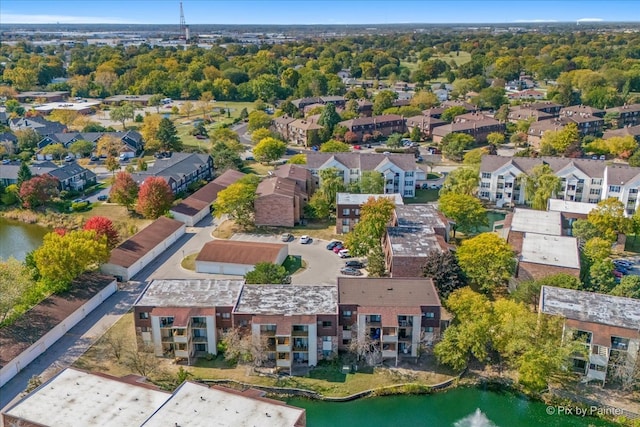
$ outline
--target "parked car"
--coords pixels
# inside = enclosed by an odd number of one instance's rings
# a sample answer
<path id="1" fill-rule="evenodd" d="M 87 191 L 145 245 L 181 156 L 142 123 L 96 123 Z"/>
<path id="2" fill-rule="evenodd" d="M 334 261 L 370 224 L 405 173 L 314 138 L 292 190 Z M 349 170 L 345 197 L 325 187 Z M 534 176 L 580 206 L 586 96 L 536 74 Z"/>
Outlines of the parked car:
<path id="1" fill-rule="evenodd" d="M 3 159 L 2 162 L 3 165 L 10 164 L 11 162 L 11 160 L 9 159 Z"/>
<path id="2" fill-rule="evenodd" d="M 284 242 L 288 242 L 293 239 L 293 235 L 290 233 L 283 233 L 281 236 L 281 241 Z"/>
<path id="3" fill-rule="evenodd" d="M 623 277 L 623 273 L 619 272 L 621 271 L 614 270 L 612 273 L 615 277 L 620 278 L 622 278 Z"/>
<path id="4" fill-rule="evenodd" d="M 627 268 L 632 268 L 634 265 L 635 264 L 631 261 L 619 259 L 615 259 L 617 260 L 613 260 L 614 265 L 619 265 L 623 266 Z"/>
<path id="5" fill-rule="evenodd" d="M 349 258 L 351 257 L 350 253 L 348 249 L 343 249 L 338 252 L 338 256 L 341 258 Z"/>
<path id="6" fill-rule="evenodd" d="M 67 155 L 64 159 L 65 162 L 70 162 L 74 161 L 74 157 L 69 155 Z"/>
<path id="7" fill-rule="evenodd" d="M 361 150 L 361 146 L 359 145 L 354 145 L 353 148 L 355 150 Z"/>
<path id="8" fill-rule="evenodd" d="M 311 243 L 312 239 L 307 235 L 304 235 L 300 237 L 300 243 L 302 244 L 306 244 Z"/>
<path id="9" fill-rule="evenodd" d="M 418 163 L 422 163 L 424 159 L 423 158 L 422 156 L 418 156 L 416 159 L 417 164 Z"/>
<path id="10" fill-rule="evenodd" d="M 73 200 L 72 199 L 72 203 L 81 203 L 85 202 L 85 200 L 78 198 Z"/>
<path id="11" fill-rule="evenodd" d="M 108 200 L 108 196 L 105 194 L 101 194 L 103 195 L 99 195 L 97 198 L 98 201 L 104 201 Z"/>
<path id="12" fill-rule="evenodd" d="M 99 159 L 99 157 L 94 155 L 93 154 L 90 158 L 91 161 L 98 161 Z"/>
<path id="13" fill-rule="evenodd" d="M 362 262 L 355 260 L 345 261 L 345 267 L 351 267 L 349 268 L 359 269 L 364 268 L 364 264 Z"/>
<path id="14" fill-rule="evenodd" d="M 360 276 L 362 275 L 362 272 L 354 268 L 349 267 L 345 267 L 340 270 L 340 273 L 345 275 Z"/>
<path id="15" fill-rule="evenodd" d="M 197 138 L 195 139 L 202 140 L 206 139 L 208 138 L 204 135 L 199 134 L 195 136 Z"/>
<path id="16" fill-rule="evenodd" d="M 332 241 L 326 246 L 327 250 L 332 250 L 338 245 L 342 245 L 342 242 L 338 241 Z"/>
<path id="17" fill-rule="evenodd" d="M 332 251 L 337 254 L 340 250 L 344 249 L 344 247 L 342 243 L 335 245 Z"/>

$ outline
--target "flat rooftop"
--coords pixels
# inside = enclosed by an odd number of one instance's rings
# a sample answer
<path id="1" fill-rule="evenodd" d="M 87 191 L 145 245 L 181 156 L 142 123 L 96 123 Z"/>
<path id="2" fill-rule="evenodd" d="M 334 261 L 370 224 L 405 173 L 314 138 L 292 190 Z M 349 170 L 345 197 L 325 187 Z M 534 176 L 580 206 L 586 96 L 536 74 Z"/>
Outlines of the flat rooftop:
<path id="1" fill-rule="evenodd" d="M 153 280 L 142 293 L 134 305 L 138 306 L 171 307 L 203 307 L 226 306 L 235 306 L 245 280 L 205 279 L 185 279 L 183 280 Z"/>
<path id="2" fill-rule="evenodd" d="M 442 252 L 442 248 L 432 228 L 428 227 L 388 227 L 387 232 L 388 238 L 393 252 L 393 256 L 402 256 L 425 257 L 432 251 Z"/>
<path id="3" fill-rule="evenodd" d="M 260 397 L 250 397 L 232 390 L 223 390 L 189 382 L 185 382 L 174 392 L 170 399 L 141 426 L 146 427 L 187 426 L 192 427 L 226 426 L 233 427 L 249 426 L 276 427 L 302 426 L 305 418 L 305 410 Z"/>
<path id="4" fill-rule="evenodd" d="M 587 215 L 595 208 L 597 207 L 597 204 L 582 202 L 569 201 L 557 199 L 549 199 L 548 204 L 548 210 L 551 211 L 569 213 Z"/>
<path id="5" fill-rule="evenodd" d="M 118 379 L 68 368 L 62 371 L 9 409 L 5 414 L 39 425 L 61 427 L 111 426 L 115 427 L 140 425 L 163 404 L 171 397 L 169 393 L 146 387 L 125 382 Z"/>
<path id="6" fill-rule="evenodd" d="M 562 224 L 560 212 L 548 212 L 535 210 L 516 208 L 513 214 L 511 225 L 511 231 L 528 232 L 551 235 L 560 236 L 562 235 Z"/>
<path id="7" fill-rule="evenodd" d="M 573 237 L 547 235 L 532 233 L 525 233 L 522 243 L 522 247 L 520 261 L 561 267 L 580 269 L 580 259 L 577 239 Z"/>
<path id="8" fill-rule="evenodd" d="M 337 313 L 338 293 L 336 285 L 287 285 L 272 284 L 268 285 L 245 285 L 233 313 L 240 313 L 270 315 L 274 314 L 283 315 L 300 315 L 333 314 Z"/>
<path id="9" fill-rule="evenodd" d="M 337 193 L 337 204 L 356 205 L 361 205 L 365 203 L 368 199 L 372 197 L 376 199 L 383 197 L 392 198 L 396 206 L 403 205 L 402 197 L 399 193 L 389 194 L 364 194 L 342 193 Z"/>
<path id="10" fill-rule="evenodd" d="M 447 226 L 442 215 L 433 205 L 421 204 L 411 204 L 396 207 L 396 214 L 399 227 L 428 227 L 432 229 L 435 228 L 446 228 Z"/>
<path id="11" fill-rule="evenodd" d="M 81 111 L 94 106 L 99 106 L 101 102 L 91 101 L 81 103 L 73 102 L 59 102 L 47 103 L 35 108 L 36 111 L 66 110 Z"/>
<path id="12" fill-rule="evenodd" d="M 559 315 L 568 319 L 619 327 L 638 331 L 640 323 L 640 299 L 618 297 L 604 294 L 553 287 L 543 286 L 541 290 L 540 303 L 540 312 L 552 315 Z"/>

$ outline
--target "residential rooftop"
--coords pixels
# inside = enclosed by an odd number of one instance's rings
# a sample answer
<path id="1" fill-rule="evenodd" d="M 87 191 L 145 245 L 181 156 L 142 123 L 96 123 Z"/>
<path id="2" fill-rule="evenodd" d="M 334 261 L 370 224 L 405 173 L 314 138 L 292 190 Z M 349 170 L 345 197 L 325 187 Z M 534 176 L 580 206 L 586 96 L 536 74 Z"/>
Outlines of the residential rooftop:
<path id="1" fill-rule="evenodd" d="M 300 315 L 333 314 L 337 313 L 338 294 L 336 285 L 286 285 L 273 284 L 269 285 L 244 285 L 234 312 L 240 314 L 245 313 L 263 315 L 277 314 L 282 315 Z"/>
<path id="2" fill-rule="evenodd" d="M 441 228 L 447 229 L 447 224 L 443 216 L 433 205 L 423 204 L 410 204 L 408 205 L 397 206 L 395 210 L 398 223 L 398 227 L 425 227 L 430 229 Z"/>
<path id="3" fill-rule="evenodd" d="M 433 251 L 442 252 L 442 246 L 439 240 L 440 236 L 436 236 L 433 229 L 429 227 L 408 227 L 387 227 L 387 234 L 391 245 L 393 256 L 425 257 Z"/>
<path id="4" fill-rule="evenodd" d="M 618 327 L 638 331 L 640 323 L 640 300 L 631 298 L 619 297 L 604 294 L 553 287 L 543 286 L 541 290 L 540 303 L 540 312 L 552 315 L 559 315 L 569 319 Z"/>
<path id="5" fill-rule="evenodd" d="M 580 269 L 580 259 L 577 239 L 573 237 L 540 234 L 527 232 L 523 238 L 520 261 L 525 262 L 548 265 L 567 268 Z"/>
<path id="6" fill-rule="evenodd" d="M 564 213 L 570 213 L 575 214 L 588 215 L 597 205 L 592 203 L 580 202 L 563 200 L 559 199 L 548 199 L 548 211 L 554 211 Z"/>
<path id="7" fill-rule="evenodd" d="M 421 306 L 440 305 L 440 300 L 431 278 L 362 278 L 338 277 L 339 303 L 347 305 L 374 306 L 404 306 Z"/>
<path id="8" fill-rule="evenodd" d="M 377 200 L 382 197 L 392 198 L 396 206 L 403 205 L 403 201 L 401 195 L 397 193 L 391 194 L 365 194 L 343 193 L 337 193 L 337 205 L 361 205 L 368 201 L 368 199 L 372 197 Z"/>
<path id="9" fill-rule="evenodd" d="M 514 211 L 511 223 L 511 231 L 534 233 L 558 236 L 562 235 L 562 225 L 560 212 L 554 212 L 516 208 Z"/>
<path id="10" fill-rule="evenodd" d="M 66 368 L 5 412 L 8 415 L 40 426 L 71 427 L 100 426 L 106 427 L 139 426 L 164 403 L 170 398 L 171 394 L 163 391 L 129 383 L 116 378 L 89 373 L 71 368 Z"/>
<path id="11" fill-rule="evenodd" d="M 224 306 L 235 306 L 245 280 L 209 279 L 181 279 L 179 280 L 153 280 L 142 293 L 134 305 L 138 306 L 173 307 L 201 307 Z"/>
<path id="12" fill-rule="evenodd" d="M 305 409 L 296 408 L 274 400 L 262 398 L 252 388 L 244 392 L 207 386 L 185 381 L 172 395 L 141 427 L 166 427 L 181 426 L 198 427 L 219 426 L 238 427 L 243 426 L 282 427 L 305 426 Z"/>
<path id="13" fill-rule="evenodd" d="M 278 259 L 279 255 L 283 248 L 289 248 L 286 244 L 277 243 L 255 242 L 224 240 L 213 240 L 205 244 L 196 258 L 197 261 L 252 265 L 263 262 L 275 263 Z"/>

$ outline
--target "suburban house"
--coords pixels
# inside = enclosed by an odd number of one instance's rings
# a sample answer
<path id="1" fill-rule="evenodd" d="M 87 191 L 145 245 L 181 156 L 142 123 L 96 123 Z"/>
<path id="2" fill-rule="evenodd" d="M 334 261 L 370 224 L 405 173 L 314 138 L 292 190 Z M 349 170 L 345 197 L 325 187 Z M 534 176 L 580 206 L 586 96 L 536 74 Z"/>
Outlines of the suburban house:
<path id="1" fill-rule="evenodd" d="M 316 366 L 319 360 L 334 358 L 338 350 L 338 294 L 336 285 L 245 285 L 233 311 L 233 322 L 235 327 L 240 327 L 253 336 L 254 340 L 264 345 L 267 366 L 272 365 L 278 370 L 284 370 L 291 373 L 298 367 L 304 368 Z"/>
<path id="2" fill-rule="evenodd" d="M 287 124 L 287 133 L 288 141 L 300 145 L 309 146 L 309 142 L 313 142 L 313 134 L 318 132 L 324 128 L 320 125 L 317 122 L 319 116 L 315 115 L 302 119 L 297 119 Z"/>
<path id="3" fill-rule="evenodd" d="M 18 139 L 14 133 L 10 132 L 1 132 L 0 135 L 0 144 L 4 145 L 8 143 L 9 144 L 10 144 L 15 148 L 17 148 L 18 140 Z M 0 119 L 0 124 L 2 123 L 1 120 L 1 116 Z M 2 114 L 4 113 L 0 113 L 0 117 Z"/>
<path id="4" fill-rule="evenodd" d="M 378 132 L 385 136 L 388 136 L 394 133 L 404 133 L 406 129 L 404 118 L 399 115 L 389 114 L 370 117 L 360 117 L 340 122 L 338 124 L 347 128 L 347 130 L 355 133 L 360 141 L 364 140 L 365 135 L 373 135 L 374 132 Z"/>
<path id="5" fill-rule="evenodd" d="M 151 176 L 161 177 L 168 183 L 174 194 L 186 191 L 191 184 L 195 184 L 201 181 L 208 181 L 212 179 L 213 175 L 213 159 L 208 154 L 188 153 L 174 152 L 167 158 L 156 159 L 153 165 L 145 171 L 137 172 L 131 175 L 139 185 L 143 183 L 145 179 Z"/>
<path id="6" fill-rule="evenodd" d="M 344 180 L 345 186 L 360 180 L 363 171 L 378 171 L 385 177 L 384 194 L 392 194 L 397 193 L 405 197 L 415 197 L 415 182 L 425 180 L 425 172 L 416 166 L 415 159 L 412 154 L 388 154 L 351 152 L 343 153 L 327 153 L 313 152 L 307 154 L 307 166 L 314 178 L 316 187 L 320 185 L 319 171 L 330 168 L 336 168 Z"/>
<path id="7" fill-rule="evenodd" d="M 67 132 L 67 127 L 60 123 L 47 120 L 41 117 L 34 117 L 9 119 L 9 128 L 14 132 L 28 129 L 32 129 L 42 137 L 53 134 Z"/>
<path id="8" fill-rule="evenodd" d="M 432 136 L 433 142 L 438 143 L 442 142 L 443 138 L 449 134 L 454 133 L 464 133 L 472 136 L 476 142 L 485 142 L 489 134 L 493 132 L 503 133 L 505 130 L 505 124 L 492 118 L 479 113 L 468 113 L 462 115 L 456 116 L 453 122 L 436 127 L 432 131 Z"/>
<path id="9" fill-rule="evenodd" d="M 52 170 L 48 171 L 47 174 L 56 178 L 59 182 L 59 189 L 66 191 L 72 190 L 77 191 L 83 190 L 85 187 L 96 184 L 96 174 L 90 170 L 86 169 L 74 162 L 70 163 L 65 163 L 64 165 Z"/>
<path id="10" fill-rule="evenodd" d="M 152 280 L 134 303 L 134 318 L 136 334 L 141 344 L 153 347 L 154 353 L 157 357 L 183 358 L 191 365 L 198 357 L 218 353 L 217 346 L 223 332 L 229 330 L 232 326 L 231 312 L 236 303 L 244 282 L 243 280 Z"/>
<path id="11" fill-rule="evenodd" d="M 148 226 L 112 250 L 108 262 L 101 266 L 101 270 L 104 274 L 113 275 L 120 281 L 128 281 L 161 254 L 185 233 L 185 224 L 181 222 L 162 216 Z"/>
<path id="12" fill-rule="evenodd" d="M 272 176 L 261 181 L 258 185 L 256 191 L 256 196 L 254 202 L 254 215 L 255 225 L 260 226 L 275 226 L 292 227 L 300 222 L 303 215 L 303 209 L 308 201 L 308 194 L 301 190 L 297 182 L 289 178 L 283 178 L 276 176 Z"/>
<path id="13" fill-rule="evenodd" d="M 50 144 L 60 143 L 67 149 L 73 143 L 80 140 L 91 142 L 94 146 L 94 151 L 99 140 L 104 136 L 110 136 L 118 139 L 122 142 L 122 146 L 119 152 L 128 158 L 132 158 L 142 152 L 143 148 L 142 135 L 136 131 L 131 130 L 123 132 L 73 132 L 57 133 L 45 136 L 38 144 L 38 151 Z M 38 158 L 44 158 L 42 154 L 37 153 Z"/>
<path id="14" fill-rule="evenodd" d="M 619 374 L 630 375 L 640 356 L 640 333 L 638 327 L 640 323 L 640 300 L 577 290 L 543 286 L 540 293 L 539 313 L 564 317 L 564 333 L 566 339 L 583 339 L 587 355 L 576 355 L 573 359 L 573 368 L 585 375 L 586 381 L 601 381 L 603 386 Z"/>
<path id="15" fill-rule="evenodd" d="M 267 262 L 279 265 L 282 265 L 288 256 L 288 244 L 257 242 L 250 242 L 230 240 L 212 240 L 204 245 L 200 252 L 195 259 L 195 267 L 197 272 L 204 273 L 222 274 L 243 276 L 254 269 L 257 263 Z"/>
<path id="16" fill-rule="evenodd" d="M 69 95 L 69 91 L 26 91 L 22 92 L 16 96 L 16 100 L 21 103 L 26 103 L 38 100 L 43 100 L 46 102 L 58 102 L 65 101 Z"/>
<path id="17" fill-rule="evenodd" d="M 221 175 L 169 210 L 175 220 L 183 222 L 188 226 L 193 226 L 206 217 L 211 214 L 212 204 L 216 199 L 219 192 L 237 181 L 246 174 L 233 170 L 227 170 Z"/>
<path id="18" fill-rule="evenodd" d="M 632 125 L 628 125 L 619 129 L 615 129 L 605 130 L 603 135 L 603 139 L 608 139 L 614 137 L 619 137 L 632 136 L 636 141 L 640 143 L 640 125 L 630 126 Z"/>
<path id="19" fill-rule="evenodd" d="M 293 407 L 272 399 L 265 398 L 265 392 L 251 388 L 243 391 L 217 386 L 212 386 L 186 381 L 171 393 L 145 381 L 144 377 L 130 375 L 120 378 L 100 373 L 91 373 L 74 368 L 65 368 L 34 390 L 6 409 L 2 414 L 2 421 L 5 426 L 32 426 L 47 427 L 76 425 L 112 427 L 127 426 L 137 427 L 176 426 L 209 427 L 213 419 L 222 426 L 305 427 L 306 415 L 304 409 Z"/>
<path id="20" fill-rule="evenodd" d="M 426 139 L 431 138 L 433 129 L 436 127 L 445 125 L 448 123 L 440 119 L 425 115 L 421 115 L 412 117 L 406 119 L 406 125 L 408 133 L 412 133 L 415 128 L 419 128 L 422 139 Z"/>
<path id="21" fill-rule="evenodd" d="M 416 360 L 422 346 L 430 346 L 440 336 L 441 303 L 432 280 L 427 278 L 356 278 L 338 277 L 338 294 L 340 334 L 339 339 L 341 348 L 357 347 L 359 353 L 369 353 L 375 360 L 386 361 L 396 366 L 402 360 Z"/>
<path id="22" fill-rule="evenodd" d="M 503 221 L 494 223 L 494 227 L 500 236 L 506 240 L 512 247 L 517 257 L 517 264 L 516 277 L 523 280 L 538 279 L 549 275 L 563 273 L 579 278 L 581 265 L 578 239 L 564 235 L 564 231 L 562 213 L 555 211 L 544 211 L 516 208 L 513 213 L 509 213 Z"/>
<path id="23" fill-rule="evenodd" d="M 6 187 L 17 183 L 18 172 L 20 168 L 21 162 L 19 161 L 12 161 L 8 163 L 0 165 L 0 184 Z M 29 168 L 33 176 L 43 175 L 60 167 L 52 162 L 39 162 L 30 164 Z"/>
<path id="24" fill-rule="evenodd" d="M 343 193 L 337 193 L 336 199 L 336 233 L 341 234 L 345 234 L 351 232 L 360 219 L 360 210 L 363 204 L 371 198 L 377 199 L 381 197 L 387 197 L 391 198 L 396 206 L 403 205 L 402 196 L 397 193 L 389 195 L 379 194 L 365 194 Z"/>
<path id="25" fill-rule="evenodd" d="M 615 120 L 616 126 L 620 128 L 630 126 L 635 126 L 640 125 L 640 104 L 625 104 L 625 105 L 617 107 L 606 109 L 606 114 L 616 114 L 619 116 Z"/>
<path id="26" fill-rule="evenodd" d="M 394 214 L 391 226 L 387 227 L 386 233 L 383 237 L 382 245 L 385 258 L 386 270 L 394 277 L 423 277 L 422 269 L 426 264 L 426 257 L 432 252 L 444 252 L 450 250 L 448 243 L 450 232 L 450 224 L 448 219 L 432 205 L 413 204 L 409 205 L 397 205 Z"/>
<path id="27" fill-rule="evenodd" d="M 527 158 L 484 155 L 481 160 L 480 171 L 481 176 L 479 194 L 480 199 L 487 200 L 500 206 L 508 205 L 521 205 L 525 204 L 524 192 L 518 179 L 521 175 L 529 173 L 533 167 L 542 164 L 547 164 L 556 175 L 561 178 L 562 184 L 561 191 L 554 198 L 570 201 L 597 203 L 608 198 L 615 197 L 625 205 L 627 215 L 632 215 L 639 206 L 638 191 L 640 187 L 640 168 L 625 166 L 608 165 L 605 161 L 589 159 L 581 159 L 550 157 Z"/>

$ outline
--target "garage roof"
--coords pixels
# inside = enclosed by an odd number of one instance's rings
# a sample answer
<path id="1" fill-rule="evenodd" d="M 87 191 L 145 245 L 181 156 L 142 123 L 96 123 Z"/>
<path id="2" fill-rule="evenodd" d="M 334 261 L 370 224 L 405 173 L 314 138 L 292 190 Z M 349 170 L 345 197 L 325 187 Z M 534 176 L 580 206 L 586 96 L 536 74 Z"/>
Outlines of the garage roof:
<path id="1" fill-rule="evenodd" d="M 262 262 L 268 262 L 275 263 L 281 250 L 287 246 L 283 244 L 220 240 L 215 240 L 205 244 L 195 260 L 197 261 L 214 262 L 221 263 L 251 265 Z"/>

